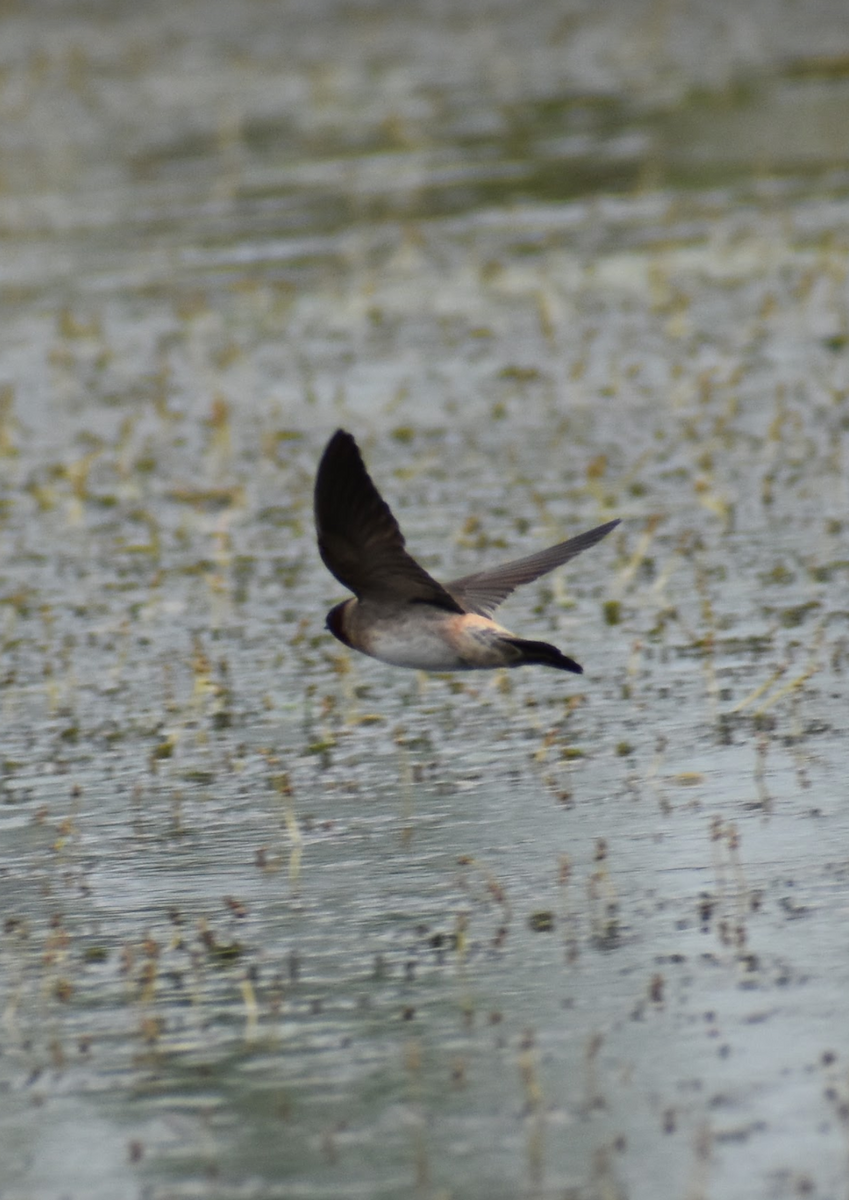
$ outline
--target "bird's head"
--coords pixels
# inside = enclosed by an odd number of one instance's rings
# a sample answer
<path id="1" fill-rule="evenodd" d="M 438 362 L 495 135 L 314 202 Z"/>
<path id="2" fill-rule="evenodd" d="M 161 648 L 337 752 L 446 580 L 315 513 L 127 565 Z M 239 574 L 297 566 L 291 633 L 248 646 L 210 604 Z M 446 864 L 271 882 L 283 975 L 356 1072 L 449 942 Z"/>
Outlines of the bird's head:
<path id="1" fill-rule="evenodd" d="M 325 624 L 327 629 L 340 641 L 346 646 L 351 647 L 351 643 L 345 631 L 345 610 L 350 602 L 344 601 L 336 605 L 328 612 Z"/>

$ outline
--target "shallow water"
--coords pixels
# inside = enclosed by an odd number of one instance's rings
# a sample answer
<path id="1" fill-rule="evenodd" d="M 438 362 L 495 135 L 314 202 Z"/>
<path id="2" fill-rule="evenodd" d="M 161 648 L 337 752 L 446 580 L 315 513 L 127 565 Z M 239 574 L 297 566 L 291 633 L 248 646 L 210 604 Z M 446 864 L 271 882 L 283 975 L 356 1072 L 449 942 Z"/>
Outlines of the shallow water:
<path id="1" fill-rule="evenodd" d="M 2 695 L 0 1137 L 3 1200 L 223 1197 L 740 1197 L 843 1196 L 847 1177 L 845 1045 L 847 541 L 847 22 L 841 7 L 714 6 L 712 19 L 669 6 L 428 8 L 242 5 L 176 3 L 125 16 L 107 4 L 17 9 L 0 17 L 2 371 L 0 405 Z M 616 515 L 624 525 L 589 555 L 510 599 L 502 620 L 524 635 L 552 640 L 585 664 L 581 679 L 540 671 L 424 678 L 351 656 L 323 631 L 324 611 L 342 595 L 315 553 L 310 488 L 320 450 L 337 424 L 353 430 L 415 553 L 442 578 L 524 553 Z"/>

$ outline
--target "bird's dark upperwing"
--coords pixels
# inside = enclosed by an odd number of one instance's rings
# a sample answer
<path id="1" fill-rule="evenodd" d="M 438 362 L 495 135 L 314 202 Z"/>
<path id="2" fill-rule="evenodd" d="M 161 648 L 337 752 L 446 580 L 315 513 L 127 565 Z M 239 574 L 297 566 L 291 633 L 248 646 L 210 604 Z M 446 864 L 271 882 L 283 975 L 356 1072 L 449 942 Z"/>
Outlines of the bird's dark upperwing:
<path id="1" fill-rule="evenodd" d="M 489 617 L 495 610 L 518 586 L 532 581 L 556 568 L 597 543 L 621 522 L 617 519 L 594 528 L 562 543 L 523 558 L 449 582 L 445 586 L 466 612 L 475 613 Z"/>
<path id="2" fill-rule="evenodd" d="M 368 474 L 353 436 L 340 429 L 331 438 L 320 461 L 315 481 L 314 506 L 319 550 L 325 565 L 336 578 L 359 597 L 399 603 L 424 601 L 455 612 L 463 611 L 457 601 L 405 551 L 405 540 L 393 515 Z"/>

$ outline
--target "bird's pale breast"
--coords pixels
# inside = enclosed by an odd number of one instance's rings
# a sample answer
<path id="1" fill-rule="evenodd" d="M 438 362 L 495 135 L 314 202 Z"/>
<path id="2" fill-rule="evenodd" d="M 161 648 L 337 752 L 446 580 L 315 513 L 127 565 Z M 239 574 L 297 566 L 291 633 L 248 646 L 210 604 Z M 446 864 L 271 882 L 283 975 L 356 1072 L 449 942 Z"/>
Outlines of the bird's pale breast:
<path id="1" fill-rule="evenodd" d="M 449 614 L 423 605 L 401 616 L 393 616 L 362 623 L 357 631 L 357 645 L 366 653 L 389 664 L 417 669 L 441 671 L 498 666 L 506 661 L 503 646 L 499 645 L 499 636 L 511 636 L 508 631 L 486 618 L 467 614 Z"/>

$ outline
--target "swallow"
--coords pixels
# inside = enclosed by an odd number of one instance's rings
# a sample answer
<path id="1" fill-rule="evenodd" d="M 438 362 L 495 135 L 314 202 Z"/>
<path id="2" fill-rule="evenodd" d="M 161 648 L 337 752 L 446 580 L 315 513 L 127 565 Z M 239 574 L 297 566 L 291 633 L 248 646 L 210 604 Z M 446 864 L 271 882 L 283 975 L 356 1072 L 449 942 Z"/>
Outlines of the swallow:
<path id="1" fill-rule="evenodd" d="M 520 638 L 491 619 L 496 608 L 518 587 L 548 573 L 600 541 L 621 522 L 615 519 L 549 548 L 505 564 L 440 584 L 405 550 L 405 540 L 396 519 L 369 476 L 353 435 L 339 428 L 327 444 L 318 467 L 313 496 L 319 553 L 330 573 L 355 595 L 334 606 L 327 615 L 326 627 L 342 644 L 393 666 L 440 672 L 538 664 L 581 674 L 584 668 L 550 643 Z"/>

